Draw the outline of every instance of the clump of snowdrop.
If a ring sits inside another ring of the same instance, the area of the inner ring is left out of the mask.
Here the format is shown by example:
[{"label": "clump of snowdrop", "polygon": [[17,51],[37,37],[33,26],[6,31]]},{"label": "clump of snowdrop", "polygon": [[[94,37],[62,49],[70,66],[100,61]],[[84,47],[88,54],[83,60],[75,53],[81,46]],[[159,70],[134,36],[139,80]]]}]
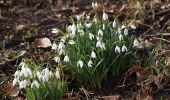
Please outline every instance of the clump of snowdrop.
[{"label": "clump of snowdrop", "polygon": [[[34,64],[32,66],[32,63],[28,63],[28,61],[27,60],[23,60],[19,65],[19,69],[14,73],[14,76],[13,85],[18,85],[21,90],[24,90],[24,92],[28,100],[35,98],[33,99],[36,100],[38,98],[43,98],[43,99],[48,97],[55,98],[55,100],[61,99],[66,89],[66,85],[65,83],[60,76],[62,76],[59,74],[61,74],[58,68],[55,70],[51,70],[48,68],[43,68],[45,69],[39,68],[38,67],[38,66]],[[47,95],[47,97],[43,97],[46,95]],[[68,61],[68,58],[65,60]],[[56,95],[51,95],[54,94]]]},{"label": "clump of snowdrop", "polygon": [[[133,43],[136,47],[136,41],[134,44],[134,38],[129,36],[128,33],[130,28],[136,29],[133,27],[135,26],[130,26],[127,24],[122,24],[118,23],[117,18],[113,21],[109,21],[108,13],[104,12],[102,16],[98,16],[98,14],[97,14],[93,17],[91,19],[86,17],[79,18],[66,28],[66,32],[63,37],[66,37],[64,42],[60,41],[58,44],[58,48],[57,50],[59,55],[56,57],[54,57],[55,62],[59,64],[60,63],[65,64],[67,69],[68,68],[71,72],[71,73],[77,77],[81,85],[82,84],[88,82],[96,89],[96,88],[100,88],[102,81],[104,81],[107,76],[108,73],[112,73],[113,76],[118,74],[121,69],[124,69],[128,67],[130,63],[131,59],[133,59]],[[92,3],[92,6],[95,12],[96,14],[97,12],[97,7],[98,7],[97,3]],[[62,49],[64,53],[60,53]],[[89,15],[84,15],[87,16]]]}]

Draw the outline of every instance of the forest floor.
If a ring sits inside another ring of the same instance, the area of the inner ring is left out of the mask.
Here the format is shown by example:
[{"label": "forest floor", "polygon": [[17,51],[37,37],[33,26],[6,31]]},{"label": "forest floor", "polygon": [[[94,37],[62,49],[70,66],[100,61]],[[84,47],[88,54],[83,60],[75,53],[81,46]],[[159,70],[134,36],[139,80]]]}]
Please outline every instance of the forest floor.
[{"label": "forest floor", "polygon": [[[24,57],[31,59],[35,59],[39,60],[43,63],[52,65],[55,63],[48,60],[53,57],[53,52],[48,48],[37,48],[36,44],[36,40],[40,38],[47,37],[53,42],[60,34],[54,34],[51,32],[52,28],[56,28],[63,29],[70,24],[70,16],[76,19],[76,15],[84,13],[90,16],[94,15],[91,5],[92,1],[90,0],[64,0],[66,1],[59,0],[54,4],[50,2],[52,0],[10,0],[6,0],[6,2],[1,0],[0,3],[0,68],[0,99],[4,100],[8,99],[8,96],[15,95],[17,94],[17,98],[22,97],[17,91],[12,89],[11,82],[13,78],[13,75],[16,70],[15,65],[19,63],[24,56],[18,57],[17,56],[20,51],[26,51]],[[114,20],[113,19],[115,15],[120,21],[134,20],[137,29],[132,33],[136,36],[140,38],[144,41],[149,41],[150,44],[155,45],[156,41],[162,40],[162,48],[167,52],[164,52],[165,58],[169,59],[170,64],[170,51],[168,50],[170,47],[170,0],[154,0],[144,1],[141,6],[137,6],[136,2],[132,0],[105,0],[104,4],[110,20]],[[88,90],[82,87],[77,89],[73,81],[69,88],[73,88],[67,92],[73,95],[71,99],[66,96],[65,100],[76,100],[79,98],[83,100],[88,98],[95,97],[99,99],[108,100],[134,100],[170,100],[170,80],[167,76],[158,83],[162,86],[158,88],[158,85],[155,85],[154,82],[149,84],[147,89],[143,90],[142,86],[137,84],[135,75],[127,75],[126,72],[122,72],[122,74],[116,77],[114,77],[114,81],[110,81],[102,84],[102,90],[96,91]],[[98,0],[98,4],[103,4],[102,0]],[[103,13],[101,9],[98,9],[99,13]]]}]

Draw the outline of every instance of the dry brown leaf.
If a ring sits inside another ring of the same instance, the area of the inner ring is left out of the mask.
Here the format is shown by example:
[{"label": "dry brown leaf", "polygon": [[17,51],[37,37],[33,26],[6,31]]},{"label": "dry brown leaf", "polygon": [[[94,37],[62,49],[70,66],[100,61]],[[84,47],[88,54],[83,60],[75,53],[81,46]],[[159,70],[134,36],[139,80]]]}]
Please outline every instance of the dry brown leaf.
[{"label": "dry brown leaf", "polygon": [[136,96],[136,100],[153,100],[152,96],[147,94],[140,94]]},{"label": "dry brown leaf", "polygon": [[21,25],[16,25],[15,30],[18,31],[22,30],[27,26],[25,25],[19,24]]},{"label": "dry brown leaf", "polygon": [[46,48],[51,46],[52,44],[49,38],[45,37],[46,38],[35,39],[35,43],[38,48]]},{"label": "dry brown leaf", "polygon": [[19,86],[15,86],[17,85],[13,86],[12,81],[11,82],[10,81],[5,89],[6,96],[7,95],[16,97],[14,96],[17,96],[19,93],[19,89],[20,91]]},{"label": "dry brown leaf", "polygon": [[18,97],[14,100],[26,100],[26,98],[22,97]]},{"label": "dry brown leaf", "polygon": [[105,96],[101,97],[102,99],[107,100],[118,100],[120,97],[120,95],[115,95],[111,96]]}]

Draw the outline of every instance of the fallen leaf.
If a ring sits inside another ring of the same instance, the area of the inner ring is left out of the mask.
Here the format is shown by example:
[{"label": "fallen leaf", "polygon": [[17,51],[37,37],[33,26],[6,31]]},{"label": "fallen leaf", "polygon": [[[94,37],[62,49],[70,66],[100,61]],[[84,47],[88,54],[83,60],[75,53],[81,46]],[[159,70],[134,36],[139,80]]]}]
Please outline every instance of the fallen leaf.
[{"label": "fallen leaf", "polygon": [[16,28],[16,32],[17,31],[23,30],[26,26],[26,25],[19,24],[21,25],[16,25],[15,30]]},{"label": "fallen leaf", "polygon": [[22,97],[18,97],[14,100],[26,100],[26,98]]},{"label": "fallen leaf", "polygon": [[52,46],[52,44],[49,38],[45,37],[46,38],[35,39],[35,43],[38,48],[46,48]]},{"label": "fallen leaf", "polygon": [[16,97],[19,93],[19,86],[15,86],[17,85],[13,86],[12,81],[8,83],[6,89],[5,87],[5,91],[6,95],[11,96],[12,96]]},{"label": "fallen leaf", "polygon": [[136,96],[136,100],[153,100],[152,96],[151,96],[147,94],[141,94]]},{"label": "fallen leaf", "polygon": [[120,97],[120,95],[115,95],[111,96],[105,96],[101,97],[102,99],[107,100],[118,100]]}]

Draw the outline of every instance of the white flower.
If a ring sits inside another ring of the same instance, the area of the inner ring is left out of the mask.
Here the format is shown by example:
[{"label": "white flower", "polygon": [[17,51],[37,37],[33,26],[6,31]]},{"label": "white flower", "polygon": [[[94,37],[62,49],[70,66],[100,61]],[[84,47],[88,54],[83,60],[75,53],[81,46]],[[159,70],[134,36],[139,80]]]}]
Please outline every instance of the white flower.
[{"label": "white flower", "polygon": [[104,12],[102,18],[104,19],[102,20],[107,20],[108,19],[108,15]]},{"label": "white flower", "polygon": [[24,67],[28,65],[24,64],[26,63],[22,61],[19,65],[19,67]]},{"label": "white flower", "polygon": [[28,83],[26,80],[24,80],[20,82],[19,85],[20,90],[21,89],[26,88],[26,87]]},{"label": "white flower", "polygon": [[98,7],[97,1],[96,3],[93,3],[92,1],[92,7],[93,9],[97,9]]},{"label": "white flower", "polygon": [[96,58],[96,54],[93,50],[91,53],[91,57],[94,58]]},{"label": "white flower", "polygon": [[72,25],[69,25],[67,29],[68,29],[68,32],[71,32],[71,29]]},{"label": "white flower", "polygon": [[82,23],[78,23],[77,25],[77,29],[82,29],[83,27]]},{"label": "white flower", "polygon": [[66,55],[64,58],[64,62],[69,62],[69,57]]},{"label": "white flower", "polygon": [[32,78],[32,72],[30,68],[26,67],[26,69],[28,76]]},{"label": "white flower", "polygon": [[88,28],[91,28],[92,24],[93,23],[90,23],[86,24],[87,29]]},{"label": "white flower", "polygon": [[121,28],[118,28],[118,33],[121,34],[122,30]]},{"label": "white flower", "polygon": [[98,47],[103,50],[107,49],[105,47],[105,43],[102,43],[99,39],[96,44],[96,47]]},{"label": "white flower", "polygon": [[14,77],[20,77],[20,71],[17,70],[14,74]]},{"label": "white flower", "polygon": [[129,26],[133,29],[136,29],[136,26],[132,25]]},{"label": "white flower", "polygon": [[137,39],[135,39],[133,43],[133,47],[138,47],[139,45],[139,43]]},{"label": "white flower", "polygon": [[58,68],[57,67],[55,74],[56,78],[59,79],[60,79],[60,73]]},{"label": "white flower", "polygon": [[75,42],[74,40],[69,40],[68,43],[72,45],[76,43]]},{"label": "white flower", "polygon": [[105,24],[103,24],[102,27],[103,30],[105,30]]},{"label": "white flower", "polygon": [[50,73],[49,75],[50,72],[48,68],[46,68],[41,72],[42,78],[43,83],[44,82],[48,82],[50,77]]},{"label": "white flower", "polygon": [[83,66],[83,61],[81,60],[80,59],[77,63],[77,67],[78,67],[82,68]]},{"label": "white flower", "polygon": [[88,67],[92,67],[93,62],[90,60],[89,59],[88,66]]},{"label": "white flower", "polygon": [[28,77],[32,77],[32,73],[31,69],[30,69],[26,66],[27,67],[23,66],[22,66],[20,74],[20,76]]},{"label": "white flower", "polygon": [[122,52],[126,52],[127,50],[127,48],[124,44],[122,47]]},{"label": "white flower", "polygon": [[57,33],[60,31],[56,28],[53,28],[52,31],[52,33],[56,34]]},{"label": "white flower", "polygon": [[122,29],[126,28],[126,26],[124,25],[122,25],[121,28]]},{"label": "white flower", "polygon": [[59,55],[63,55],[61,54],[65,55],[65,51],[66,50],[63,49],[59,50]]},{"label": "white flower", "polygon": [[53,72],[51,70],[49,74],[50,78],[53,76]]},{"label": "white flower", "polygon": [[126,29],[124,29],[124,35],[128,35],[128,30]]},{"label": "white flower", "polygon": [[115,53],[120,53],[121,51],[119,46],[116,46],[115,49]]},{"label": "white flower", "polygon": [[74,37],[76,33],[76,25],[74,23],[71,27],[71,35]]},{"label": "white flower", "polygon": [[58,46],[58,50],[61,50],[65,48],[65,46],[63,42],[60,42]]},{"label": "white flower", "polygon": [[83,16],[80,15],[78,15],[76,16],[77,20],[81,20],[79,19]]},{"label": "white flower", "polygon": [[120,33],[119,38],[120,41],[123,40],[123,35],[121,34]]},{"label": "white flower", "polygon": [[116,28],[116,20],[114,20],[112,24],[112,27],[115,28]]},{"label": "white flower", "polygon": [[80,36],[83,36],[85,33],[83,29],[78,30],[78,33],[80,33]]},{"label": "white flower", "polygon": [[34,80],[31,85],[31,88],[35,88],[33,87],[38,88],[39,88],[39,84],[37,80]]},{"label": "white flower", "polygon": [[13,82],[13,86],[14,86],[21,81],[18,80],[20,79],[18,78],[14,78]]},{"label": "white flower", "polygon": [[57,56],[53,58],[56,63],[60,63],[60,57]]},{"label": "white flower", "polygon": [[58,47],[56,43],[53,43],[51,47],[52,50],[57,50],[57,46]]},{"label": "white flower", "polygon": [[40,82],[42,80],[42,76],[40,72],[38,70],[36,74],[37,76],[37,77],[39,80]]},{"label": "white flower", "polygon": [[103,31],[101,30],[98,31],[98,36],[103,36]]},{"label": "white flower", "polygon": [[89,38],[91,41],[94,37],[95,36],[91,33],[89,33]]}]

